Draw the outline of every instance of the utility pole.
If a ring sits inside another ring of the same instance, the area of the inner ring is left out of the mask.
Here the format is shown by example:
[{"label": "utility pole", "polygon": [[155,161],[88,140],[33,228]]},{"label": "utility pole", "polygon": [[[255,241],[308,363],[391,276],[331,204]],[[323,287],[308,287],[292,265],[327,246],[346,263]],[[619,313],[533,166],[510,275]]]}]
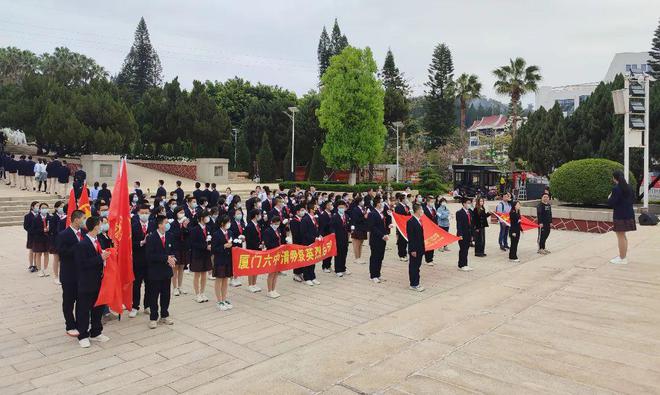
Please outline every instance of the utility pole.
[{"label": "utility pole", "polygon": [[292,179],[295,180],[294,158],[295,148],[295,115],[299,110],[297,107],[293,106],[288,108],[290,112],[283,111],[283,113],[289,117],[292,121],[292,128],[291,149],[291,169]]},{"label": "utility pole", "polygon": [[238,129],[234,128],[233,128],[231,132],[234,138],[234,168],[238,167],[237,166],[237,138],[239,131]]}]

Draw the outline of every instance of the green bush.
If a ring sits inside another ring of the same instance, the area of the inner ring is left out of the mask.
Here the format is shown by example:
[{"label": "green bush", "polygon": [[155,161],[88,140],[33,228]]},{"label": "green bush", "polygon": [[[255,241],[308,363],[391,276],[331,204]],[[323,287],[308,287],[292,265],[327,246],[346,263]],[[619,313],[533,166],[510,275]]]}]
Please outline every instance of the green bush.
[{"label": "green bush", "polygon": [[[367,192],[370,188],[377,189],[379,186],[386,190],[388,183],[365,183],[353,185],[349,185],[344,183],[332,182],[287,181],[278,183],[281,189],[291,189],[297,186],[303,189],[309,189],[310,186],[314,186],[317,190],[339,192]],[[404,183],[390,183],[391,188],[396,191],[400,191],[408,187],[412,189],[417,189],[416,185]]]},{"label": "green bush", "polygon": [[[573,161],[566,163],[553,172],[550,178],[550,186],[554,197],[563,202],[591,205],[596,204],[605,204],[612,187],[612,174],[614,170],[623,170],[623,166],[620,163],[605,159],[583,159]],[[630,174],[630,185],[634,186],[636,183],[634,176]]]}]

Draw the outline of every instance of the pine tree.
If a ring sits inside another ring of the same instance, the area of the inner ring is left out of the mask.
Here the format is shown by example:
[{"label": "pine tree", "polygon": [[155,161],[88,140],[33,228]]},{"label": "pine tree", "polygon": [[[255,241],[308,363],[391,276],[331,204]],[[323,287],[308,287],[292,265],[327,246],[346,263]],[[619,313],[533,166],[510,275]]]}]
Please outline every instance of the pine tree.
[{"label": "pine tree", "polygon": [[330,51],[331,42],[326,30],[325,26],[324,26],[320,37],[317,52],[317,57],[319,65],[319,80],[325,71],[329,66],[330,62],[330,58],[332,55]]},{"label": "pine tree", "polygon": [[324,176],[324,167],[325,167],[323,159],[321,152],[321,148],[319,144],[314,148],[313,152],[309,170],[308,177],[309,181],[322,181]]},{"label": "pine tree", "polygon": [[652,47],[649,55],[651,58],[648,63],[651,67],[652,70],[650,74],[656,79],[660,79],[660,22],[654,33],[652,41]]},{"label": "pine tree", "polygon": [[388,51],[380,75],[382,81],[385,89],[391,88],[399,90],[406,96],[410,93],[409,91],[409,87],[403,75],[396,66],[393,54],[390,48]]},{"label": "pine tree", "polygon": [[263,182],[271,182],[275,180],[275,165],[273,153],[271,149],[269,141],[267,132],[264,132],[262,137],[261,146],[257,155],[257,160],[258,164],[260,181]]},{"label": "pine tree", "polygon": [[330,46],[329,45],[331,56],[340,54],[344,48],[348,47],[348,41],[345,35],[342,34],[340,29],[338,23],[337,19],[335,19],[332,31]]},{"label": "pine tree", "polygon": [[250,152],[248,147],[246,133],[242,131],[238,134],[237,145],[237,149],[236,170],[239,171],[251,172],[251,161]]},{"label": "pine tree", "polygon": [[405,121],[409,115],[409,102],[407,97],[409,93],[409,88],[402,74],[396,66],[393,55],[391,50],[388,50],[383,67],[379,75],[385,89],[385,94],[384,103],[385,111],[384,120],[385,124],[389,125],[396,121]]},{"label": "pine tree", "polygon": [[454,89],[453,72],[454,70],[451,52],[446,44],[442,43],[435,47],[431,63],[428,70],[429,76],[429,81],[425,84],[428,88],[426,99],[426,115],[424,119],[424,125],[429,133],[429,142],[432,147],[436,147],[442,144],[446,138],[452,134],[455,126],[454,101]]},{"label": "pine tree", "polygon": [[149,34],[144,18],[142,17],[139,22],[135,32],[135,37],[134,42],[129,52],[124,61],[122,69],[116,78],[117,85],[125,86],[135,101],[143,95],[146,90],[152,87],[159,86],[162,82],[162,67],[158,56],[150,41]]}]

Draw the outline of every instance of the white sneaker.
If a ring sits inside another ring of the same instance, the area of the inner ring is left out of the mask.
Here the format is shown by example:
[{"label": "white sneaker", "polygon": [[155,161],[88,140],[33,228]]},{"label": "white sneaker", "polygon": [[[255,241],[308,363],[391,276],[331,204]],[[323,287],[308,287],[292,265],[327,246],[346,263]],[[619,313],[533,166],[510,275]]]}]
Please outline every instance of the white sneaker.
[{"label": "white sneaker", "polygon": [[309,280],[307,280],[306,279],[305,284],[310,286],[314,286],[314,285],[313,281]]},{"label": "white sneaker", "polygon": [[187,295],[188,293],[186,290],[179,288],[180,293],[183,295]]},{"label": "white sneaker", "polygon": [[350,271],[350,270],[346,269],[344,273],[344,275],[349,275],[353,273]]},{"label": "white sneaker", "polygon": [[618,261],[614,263],[614,262],[612,263],[619,265],[627,265],[628,263],[627,258],[619,258],[619,260]]},{"label": "white sneaker", "polygon": [[90,337],[90,340],[95,342],[99,342],[103,343],[109,341],[110,339],[109,337],[102,334],[99,335],[95,337]]},{"label": "white sneaker", "polygon": [[340,278],[344,276],[346,274],[343,272],[338,272],[337,271],[336,276]]},{"label": "white sneaker", "polygon": [[224,302],[220,301],[216,303],[217,308],[221,311],[227,311],[229,309],[225,304]]},{"label": "white sneaker", "polygon": [[381,283],[381,282],[380,278],[372,278],[371,281],[375,283]]},{"label": "white sneaker", "polygon": [[184,273],[189,274],[193,273],[189,270],[191,269],[186,269],[185,268]]},{"label": "white sneaker", "polygon": [[45,274],[43,270],[41,270],[40,272],[39,270],[38,276],[41,277],[45,277]]},{"label": "white sneaker", "polygon": [[79,341],[79,345],[83,348],[89,348],[91,344],[89,338],[85,338],[80,340]]},{"label": "white sneaker", "polygon": [[137,316],[138,312],[138,310],[136,309],[132,309],[129,313],[129,318],[135,318]]},{"label": "white sneaker", "polygon": [[616,257],[610,260],[609,262],[613,264],[619,264],[621,260],[622,259],[618,256],[616,256]]},{"label": "white sneaker", "polygon": [[302,276],[298,274],[294,274],[293,276],[293,280],[297,282],[303,282],[303,280]]},{"label": "white sneaker", "polygon": [[233,310],[233,306],[232,304],[229,300],[225,300],[224,303],[227,308],[231,310],[232,308]]},{"label": "white sneaker", "polygon": [[79,331],[76,329],[69,329],[71,330],[67,330],[66,333],[67,335],[73,337],[77,337],[79,335]]},{"label": "white sneaker", "polygon": [[215,276],[211,275],[209,275],[208,278],[210,280],[215,280],[216,278]]},{"label": "white sneaker", "polygon": [[56,278],[55,278],[53,282],[54,282],[55,285],[62,285],[60,281]]},{"label": "white sneaker", "polygon": [[331,273],[331,270],[328,268],[324,268],[321,270],[325,273]]},{"label": "white sneaker", "polygon": [[411,286],[408,288],[414,291],[421,292],[425,291],[425,288],[423,286],[420,285],[416,286]]},{"label": "white sneaker", "polygon": [[203,303],[204,301],[204,299],[201,294],[199,294],[193,299],[198,303]]},{"label": "white sneaker", "polygon": [[312,280],[312,281],[314,285],[319,285],[321,284],[319,280],[315,279]]},{"label": "white sneaker", "polygon": [[169,325],[173,325],[174,323],[174,321],[169,317],[165,317],[167,318],[162,318],[158,321],[162,324]]},{"label": "white sneaker", "polygon": [[252,286],[248,286],[248,290],[253,293],[260,292],[261,290],[261,288],[256,285],[250,285]]},{"label": "white sneaker", "polygon": [[242,285],[241,281],[240,280],[236,278],[232,278],[230,281],[230,285],[233,287],[238,287]]},{"label": "white sneaker", "polygon": [[274,290],[267,293],[267,296],[274,299],[280,297],[280,294],[276,291]]},{"label": "white sneaker", "polygon": [[407,261],[408,259],[405,257],[399,257],[399,260],[403,262]]},{"label": "white sneaker", "polygon": [[199,295],[201,296],[201,297],[203,301],[204,302],[208,302],[209,300],[207,296],[203,293]]},{"label": "white sneaker", "polygon": [[434,266],[434,262],[427,262],[426,264],[429,266]]},{"label": "white sneaker", "polygon": [[174,288],[173,295],[176,296],[180,296],[180,292],[179,288]]},{"label": "white sneaker", "polygon": [[145,307],[143,310],[143,314],[148,315],[150,315],[150,309],[149,307]]},{"label": "white sneaker", "polygon": [[463,266],[465,267],[459,267],[458,270],[465,271],[470,271],[474,270],[472,268],[468,266]]},{"label": "white sneaker", "polygon": [[521,260],[517,258],[515,259],[511,259],[508,261],[515,263],[519,263],[520,261]]},{"label": "white sneaker", "polygon": [[148,326],[149,329],[156,329],[157,327],[157,321],[155,320],[150,320]]},{"label": "white sneaker", "polygon": [[44,277],[49,277],[50,275],[50,273],[44,271]]}]

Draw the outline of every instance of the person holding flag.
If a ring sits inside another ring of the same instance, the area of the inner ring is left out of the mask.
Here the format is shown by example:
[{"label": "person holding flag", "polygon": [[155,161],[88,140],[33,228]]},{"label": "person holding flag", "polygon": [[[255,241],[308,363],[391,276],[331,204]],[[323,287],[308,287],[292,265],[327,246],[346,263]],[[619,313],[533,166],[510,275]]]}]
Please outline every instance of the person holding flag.
[{"label": "person holding flag", "polygon": [[407,245],[409,258],[409,273],[410,289],[421,293],[425,288],[419,284],[420,282],[420,270],[422,259],[425,253],[424,235],[421,217],[425,214],[421,204],[413,203],[413,215],[406,222]]},{"label": "person holding flag", "polygon": [[[434,223],[437,223],[437,214],[435,206],[435,199],[433,195],[428,195],[422,205],[424,215]],[[425,259],[426,264],[430,266],[434,266],[433,260],[434,258],[434,250],[429,250],[424,253]]]}]

